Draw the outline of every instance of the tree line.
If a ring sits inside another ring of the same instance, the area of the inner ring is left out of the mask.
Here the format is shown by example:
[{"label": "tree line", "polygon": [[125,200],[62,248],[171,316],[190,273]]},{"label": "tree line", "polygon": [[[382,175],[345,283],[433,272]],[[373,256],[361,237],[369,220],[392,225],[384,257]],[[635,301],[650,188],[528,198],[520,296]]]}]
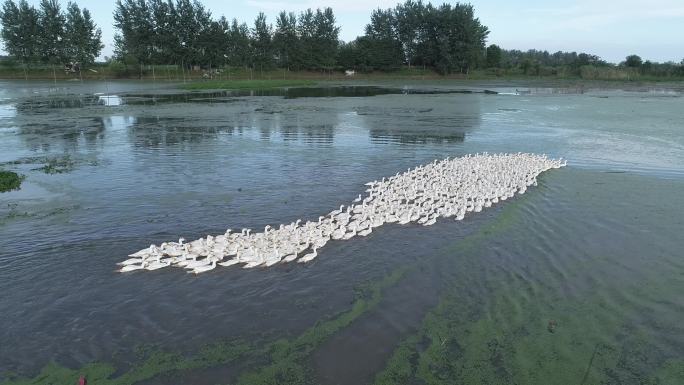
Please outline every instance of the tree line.
[{"label": "tree line", "polygon": [[392,9],[373,11],[364,36],[345,44],[339,40],[339,29],[332,8],[309,10],[297,14],[281,11],[272,26],[261,12],[251,26],[233,19],[231,23],[224,17],[215,20],[199,1],[186,0],[118,0],[114,14],[115,26],[118,31],[115,41],[117,58],[128,63],[151,64],[166,64],[173,63],[216,67],[226,65],[268,69],[275,67],[293,69],[349,68],[365,70],[392,70],[404,65],[416,65],[434,68],[443,73],[466,72],[478,66],[484,57],[488,29],[475,18],[473,6],[464,4],[445,4],[438,7],[418,1],[408,0]]},{"label": "tree line", "polygon": [[0,37],[4,43],[4,48],[9,55],[27,64],[34,62],[50,63],[52,64],[74,62],[85,64],[93,63],[104,47],[101,41],[101,32],[92,19],[90,12],[86,8],[81,9],[76,3],[69,2],[66,11],[62,10],[58,0],[41,0],[38,8],[32,6],[25,0],[21,0],[17,3],[12,0],[6,0],[3,4],[0,13],[0,20],[1,26]]},{"label": "tree line", "polygon": [[332,8],[314,10],[309,9],[299,14],[281,12],[277,17],[275,26],[269,23],[264,13],[259,13],[252,26],[234,19],[229,22],[224,16],[214,20],[210,12],[199,2],[186,0],[118,0],[114,14],[115,26],[118,32],[115,38],[115,54],[117,59],[127,63],[150,64],[180,64],[187,66],[219,67],[226,65],[267,69],[278,67],[297,70],[304,69],[329,68],[334,66],[339,42],[339,30]]},{"label": "tree line", "polygon": [[[116,30],[114,41],[114,61],[128,65],[175,64],[187,67],[213,68],[227,66],[267,70],[277,68],[295,70],[346,69],[391,71],[407,66],[433,69],[442,74],[467,73],[474,69],[484,69],[498,73],[521,73],[529,75],[582,75],[588,69],[623,68],[643,74],[658,76],[684,76],[684,63],[653,63],[632,54],[616,67],[590,53],[506,50],[494,44],[485,46],[490,29],[481,24],[472,5],[460,3],[434,6],[421,0],[407,0],[389,9],[373,10],[363,35],[350,42],[340,42],[337,21],[332,8],[308,9],[298,14],[281,11],[273,24],[260,12],[251,25],[221,16],[217,18],[197,0],[117,0],[113,17]],[[42,0],[37,9],[24,0],[5,0],[0,11],[1,31],[0,36],[9,55],[23,62],[64,63],[75,61],[85,64],[93,63],[103,48],[100,29],[95,25],[88,10],[70,2],[63,12],[58,0]]]},{"label": "tree line", "polygon": [[505,50],[494,44],[487,47],[485,57],[485,68],[509,71],[516,71],[528,75],[542,76],[547,75],[568,75],[586,77],[595,72],[601,73],[604,78],[610,73],[617,74],[616,70],[634,74],[658,77],[684,77],[684,59],[679,63],[672,62],[660,63],[644,61],[637,55],[628,55],[623,62],[616,64],[610,63],[595,55],[587,53],[567,52],[560,51],[553,53],[546,51],[532,49],[527,51],[515,50]]},{"label": "tree line", "polygon": [[340,47],[339,62],[344,67],[385,70],[398,68],[402,66],[414,66],[431,67],[443,74],[456,73],[467,73],[472,69],[480,66],[485,56],[485,44],[489,31],[474,15],[474,7],[469,4],[446,4],[436,7],[431,4],[425,4],[421,1],[408,0],[392,9],[372,11],[370,23],[365,27],[365,35]]}]

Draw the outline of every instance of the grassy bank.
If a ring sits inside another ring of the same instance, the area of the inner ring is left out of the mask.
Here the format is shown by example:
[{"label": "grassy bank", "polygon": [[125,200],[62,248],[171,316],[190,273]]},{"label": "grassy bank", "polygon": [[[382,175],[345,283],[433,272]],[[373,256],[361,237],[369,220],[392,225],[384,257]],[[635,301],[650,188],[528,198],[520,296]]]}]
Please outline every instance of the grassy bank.
[{"label": "grassy bank", "polygon": [[533,81],[537,80],[560,81],[651,82],[684,82],[684,77],[671,77],[642,74],[638,70],[618,67],[600,67],[586,66],[575,72],[547,68],[536,71],[523,71],[519,69],[478,69],[466,74],[459,73],[446,75],[439,74],[431,69],[416,67],[405,67],[392,71],[357,72],[353,77],[346,77],[342,71],[327,70],[307,71],[291,71],[284,69],[261,70],[238,67],[228,67],[210,71],[197,68],[185,69],[178,65],[151,65],[141,66],[116,63],[99,63],[77,73],[65,73],[60,66],[40,65],[33,65],[26,67],[22,65],[0,62],[0,79],[55,80],[109,80],[118,79],[177,82],[187,83],[204,82],[258,81],[262,80],[275,81],[314,81],[355,79],[360,80],[487,80],[512,81]]}]

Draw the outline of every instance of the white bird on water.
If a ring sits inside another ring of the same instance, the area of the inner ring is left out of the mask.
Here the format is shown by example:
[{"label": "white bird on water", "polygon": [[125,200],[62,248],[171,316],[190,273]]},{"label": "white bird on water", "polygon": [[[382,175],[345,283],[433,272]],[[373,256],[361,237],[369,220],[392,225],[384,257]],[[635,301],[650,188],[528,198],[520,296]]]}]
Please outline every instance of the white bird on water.
[{"label": "white bird on water", "polygon": [[305,255],[298,260],[297,261],[297,262],[304,263],[308,262],[316,258],[318,254],[317,253],[317,249],[318,248],[314,247],[312,252]]},{"label": "white bird on water", "polygon": [[[365,183],[367,196],[359,194],[345,210],[343,205],[315,221],[298,221],[275,228],[266,225],[264,232],[252,234],[250,229],[244,229],[239,233],[232,233],[230,229],[217,237],[209,236],[187,243],[182,237],[176,242],[163,243],[158,247],[154,245],[130,255],[128,259],[119,263],[122,267],[117,271],[154,270],[169,266],[185,267],[192,273],[198,274],[215,269],[217,265],[225,267],[242,264],[245,269],[261,266],[272,266],[280,262],[308,262],[318,257],[318,250],[332,240],[347,240],[359,236],[367,236],[376,228],[387,223],[434,225],[440,217],[463,220],[468,212],[479,212],[499,202],[514,197],[515,193],[524,194],[530,186],[537,186],[537,176],[545,171],[566,166],[567,161],[550,159],[543,155],[518,153],[512,154],[489,154],[485,153],[432,162],[381,180]],[[297,259],[299,255],[309,248],[313,251]]]}]

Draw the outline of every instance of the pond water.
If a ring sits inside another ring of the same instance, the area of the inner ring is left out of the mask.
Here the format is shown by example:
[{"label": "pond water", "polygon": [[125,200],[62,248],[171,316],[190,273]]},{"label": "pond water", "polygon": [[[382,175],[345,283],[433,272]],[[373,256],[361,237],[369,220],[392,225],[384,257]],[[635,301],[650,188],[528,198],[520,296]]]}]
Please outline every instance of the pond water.
[{"label": "pond water", "polygon": [[[188,368],[180,365],[145,379],[150,383],[214,384],[252,381],[274,367],[307,383],[334,384],[397,383],[654,384],[684,383],[684,236],[684,135],[681,116],[684,100],[679,89],[530,87],[519,84],[389,84],[246,92],[183,92],[170,85],[131,82],[53,83],[0,81],[0,167],[27,176],[20,190],[0,194],[0,379],[35,375],[50,362],[76,370],[93,361],[113,364],[114,378],[138,367],[148,351],[177,352],[186,359],[216,341],[247,341],[251,347],[244,357]],[[543,153],[568,159],[568,167],[543,174],[536,189],[458,222],[441,220],[433,226],[383,226],[368,237],[329,243],[311,265],[285,264],[266,269],[223,268],[195,277],[176,268],[130,275],[115,273],[116,263],[150,243],[222,233],[228,228],[255,228],[315,218],[355,198],[368,182],[437,159],[487,151]],[[354,304],[401,267],[409,270],[377,293],[377,301],[349,322],[338,321]],[[294,342],[321,324],[339,322],[339,327],[303,348]],[[297,369],[278,364],[277,339],[287,342]]]}]

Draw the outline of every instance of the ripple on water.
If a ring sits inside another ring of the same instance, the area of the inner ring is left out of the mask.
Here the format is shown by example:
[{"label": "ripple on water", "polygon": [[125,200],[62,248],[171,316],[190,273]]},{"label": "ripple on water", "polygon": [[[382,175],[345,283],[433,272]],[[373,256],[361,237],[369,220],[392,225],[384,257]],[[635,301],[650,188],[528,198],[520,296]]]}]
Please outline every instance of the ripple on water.
[{"label": "ripple on water", "polygon": [[[678,98],[662,97],[648,104],[628,93],[610,92],[610,98],[599,99],[580,94],[515,97],[456,94],[422,96],[380,95],[370,98],[238,98],[230,103],[174,103],[147,105],[26,108],[23,98],[34,97],[27,85],[8,90],[4,81],[0,91],[15,107],[12,118],[0,120],[0,155],[5,162],[27,157],[64,155],[107,161],[53,176],[27,170],[26,189],[0,196],[0,205],[15,203],[20,211],[38,214],[0,222],[3,243],[0,254],[0,368],[33,374],[49,361],[78,366],[90,361],[118,360],[132,365],[134,347],[143,342],[190,353],[206,342],[238,336],[250,339],[296,335],[317,321],[347,309],[355,286],[367,280],[376,281],[395,266],[423,260],[442,260],[440,285],[448,286],[453,301],[444,305],[458,344],[445,343],[456,366],[490,368],[489,346],[503,362],[499,367],[521,383],[536,383],[532,375],[578,383],[589,367],[587,383],[631,383],[658,369],[667,358],[683,357],[681,254],[682,212],[675,197],[681,195],[682,158]],[[506,211],[496,209],[460,223],[439,222],[430,229],[387,227],[365,239],[330,245],[324,263],[251,272],[225,270],[199,279],[169,271],[125,278],[110,271],[123,254],[180,234],[189,239],[235,227],[287,223],[301,217],[309,219],[355,197],[361,184],[440,157],[479,152],[542,152],[571,159],[573,167],[542,178],[540,186],[505,206],[517,203],[512,229],[497,231]],[[391,324],[406,311],[425,312],[420,291],[399,289],[386,298],[388,306],[359,324],[389,344],[415,329],[413,317],[408,326]],[[127,94],[136,84],[66,85],[61,92]],[[443,258],[434,258],[438,250],[460,242],[480,228],[490,232],[486,238]],[[470,384],[493,378],[494,369],[465,382]],[[545,110],[546,105],[574,104],[576,109]],[[326,345],[318,357],[335,357],[334,346]],[[559,322],[554,334],[547,331],[549,318]],[[432,339],[425,337],[419,349],[425,350]],[[373,318],[388,328],[373,328]],[[320,376],[330,378],[332,370],[321,370]],[[67,212],[46,215],[60,208],[71,208]],[[373,342],[372,351],[388,351]],[[629,357],[653,357],[634,363]],[[411,306],[399,309],[403,297]]]}]

